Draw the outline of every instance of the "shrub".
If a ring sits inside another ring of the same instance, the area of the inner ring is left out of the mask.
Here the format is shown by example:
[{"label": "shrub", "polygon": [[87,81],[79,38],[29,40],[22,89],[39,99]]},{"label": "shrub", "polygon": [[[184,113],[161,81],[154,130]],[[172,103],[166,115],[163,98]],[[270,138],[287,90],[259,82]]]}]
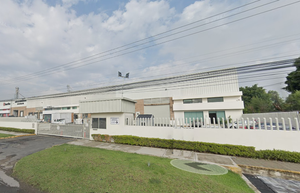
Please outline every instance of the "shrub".
[{"label": "shrub", "polygon": [[111,136],[102,134],[92,134],[93,139],[96,141],[100,141],[101,142],[106,141],[107,142],[111,142]]},{"label": "shrub", "polygon": [[148,138],[133,136],[112,136],[97,134],[93,134],[94,141],[103,141],[104,138],[109,143],[112,137],[115,143],[142,146],[163,148],[170,149],[174,149],[187,150],[204,153],[208,153],[235,156],[253,158],[273,160],[300,163],[300,153],[296,152],[292,152],[277,150],[264,150],[256,151],[254,147],[248,146],[234,145],[224,144],[220,144],[201,142],[197,142],[176,140],[153,138]]},{"label": "shrub", "polygon": [[34,134],[35,132],[35,130],[33,129],[20,129],[14,128],[4,127],[0,127],[0,130],[7,131],[17,132],[26,133]]},{"label": "shrub", "polygon": [[261,151],[256,151],[256,158],[263,159],[271,160],[284,161],[291,162],[300,163],[300,153],[295,152],[291,152],[280,150],[259,150]]}]

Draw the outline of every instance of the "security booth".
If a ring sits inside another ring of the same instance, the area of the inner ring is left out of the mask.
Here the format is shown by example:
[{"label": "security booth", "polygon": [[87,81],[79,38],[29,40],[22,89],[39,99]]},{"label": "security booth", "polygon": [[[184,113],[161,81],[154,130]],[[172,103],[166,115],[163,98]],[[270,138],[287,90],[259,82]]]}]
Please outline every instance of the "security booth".
[{"label": "security booth", "polygon": [[[125,120],[132,119],[134,118],[135,108],[135,101],[127,98],[117,98],[113,99],[106,99],[87,101],[80,101],[79,106],[79,113],[91,114],[91,118],[86,120],[86,124],[89,125],[90,134],[99,134],[116,135],[120,134],[122,130],[125,125]],[[92,139],[91,135],[90,137],[91,141]]]}]

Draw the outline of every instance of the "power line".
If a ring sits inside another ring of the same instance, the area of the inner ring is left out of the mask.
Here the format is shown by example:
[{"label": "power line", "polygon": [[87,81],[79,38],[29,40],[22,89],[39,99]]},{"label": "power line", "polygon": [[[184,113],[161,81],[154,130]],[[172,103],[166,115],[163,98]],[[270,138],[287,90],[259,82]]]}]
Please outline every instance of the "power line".
[{"label": "power line", "polygon": [[[103,61],[115,58],[121,56],[129,54],[135,52],[145,49],[163,44],[176,40],[187,37],[193,35],[203,32],[213,29],[229,24],[233,23],[246,19],[259,15],[278,9],[295,4],[300,2],[300,1],[298,1],[291,3],[287,4],[274,8],[258,13],[248,16],[242,18],[229,22],[219,25],[209,28],[199,31],[192,33],[179,37],[169,40],[157,43],[154,45],[147,46],[142,48],[127,52],[117,55],[100,60],[92,62],[86,64],[82,64],[77,66],[70,66],[65,68],[64,70],[69,70],[84,66],[86,66],[94,63]],[[54,72],[47,72],[49,73],[44,72],[46,73],[42,73],[39,75],[46,74],[51,74]],[[23,79],[26,80],[31,79],[29,76],[27,79]]]},{"label": "power line", "polygon": [[128,44],[123,45],[109,50],[92,55],[81,59],[66,63],[67,64],[59,65],[55,66],[41,71],[30,74],[28,74],[20,77],[25,77],[39,73],[44,71],[48,71],[52,69],[56,69],[66,65],[71,64],[78,62],[82,62],[82,60],[88,59],[93,57],[107,53],[111,54],[110,52],[129,46],[134,44],[148,39],[152,39],[154,37],[171,32],[172,31],[183,28],[187,26],[192,25],[199,22],[204,21],[211,18],[221,15],[225,13],[230,12],[237,9],[251,5],[251,4],[259,2],[261,0],[256,0],[256,1],[249,3],[243,5],[217,14],[212,16],[207,17],[203,19],[198,20],[182,26],[177,27],[167,31],[159,33],[155,35],[132,42]]},{"label": "power line", "polygon": [[[127,90],[147,87],[156,86],[166,85],[167,84],[172,85],[180,83],[185,82],[196,80],[212,78],[216,78],[221,76],[232,75],[235,71],[241,74],[259,72],[264,71],[268,71],[276,69],[282,69],[292,67],[295,59],[289,59],[287,60],[283,60],[274,62],[270,62],[266,63],[240,67],[208,72],[191,74],[165,78],[157,79],[146,81],[132,83],[124,84],[123,87],[124,91]],[[116,85],[114,86],[104,87],[93,89],[84,90],[67,93],[57,94],[50,95],[37,97],[37,98],[52,97],[76,96],[77,95],[87,94],[100,93],[112,91],[117,91],[121,89],[121,85]]]},{"label": "power line", "polygon": [[[228,64],[216,66],[218,67],[222,67],[232,65],[242,64],[240,63],[231,63],[233,64]],[[281,57],[271,57],[273,58],[269,58],[261,59],[261,61],[265,60],[269,60],[273,59],[272,60],[280,58],[283,58]],[[253,62],[252,63],[257,61],[258,60],[254,60],[252,61],[242,62],[245,63],[249,63]],[[208,70],[206,69],[211,69],[209,66],[208,68],[204,68],[200,70],[206,70],[204,69]],[[158,77],[156,76],[152,76],[148,77],[145,78],[149,79],[151,77]],[[284,56],[284,57],[293,56],[295,55],[286,55],[288,56]],[[57,89],[60,90],[65,90],[65,88],[63,89]],[[99,85],[99,83],[95,84],[93,85]],[[77,88],[75,87],[77,86],[73,87],[73,88]],[[140,81],[140,79],[137,80]],[[188,72],[190,71],[185,71]],[[170,73],[173,74],[175,73]],[[241,76],[240,74],[239,77]],[[182,70],[181,72],[183,72]],[[194,70],[193,72],[195,72]],[[116,80],[115,82],[117,82]],[[81,85],[80,87],[82,87]],[[95,89],[97,89],[96,87]]]}]

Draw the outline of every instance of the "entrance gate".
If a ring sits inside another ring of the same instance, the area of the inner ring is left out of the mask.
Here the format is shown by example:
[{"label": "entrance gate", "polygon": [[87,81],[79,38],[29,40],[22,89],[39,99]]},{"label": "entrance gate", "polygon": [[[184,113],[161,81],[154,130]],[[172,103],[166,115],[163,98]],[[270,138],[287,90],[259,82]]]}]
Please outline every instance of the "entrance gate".
[{"label": "entrance gate", "polygon": [[89,138],[90,134],[89,129],[89,124],[76,125],[74,124],[68,124],[64,125],[47,123],[39,123],[37,129],[37,134],[50,135],[67,137],[80,138],[90,139]]}]

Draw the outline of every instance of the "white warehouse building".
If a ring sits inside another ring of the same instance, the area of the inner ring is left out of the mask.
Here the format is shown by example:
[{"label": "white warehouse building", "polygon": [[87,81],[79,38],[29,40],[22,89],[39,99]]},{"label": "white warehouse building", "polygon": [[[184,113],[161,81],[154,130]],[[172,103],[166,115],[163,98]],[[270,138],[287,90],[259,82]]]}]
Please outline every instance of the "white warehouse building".
[{"label": "white warehouse building", "polygon": [[[82,123],[82,119],[89,116],[88,114],[80,114],[79,105],[80,101],[86,101],[121,98],[124,97],[136,101],[135,106],[135,116],[142,114],[152,114],[156,118],[191,118],[195,117],[200,118],[215,118],[215,120],[229,117],[236,119],[242,116],[244,105],[241,97],[243,93],[239,89],[238,79],[236,69],[221,70],[170,77],[129,83],[118,85],[109,86],[71,92],[33,97],[23,99],[26,106],[22,110],[22,114],[16,114],[19,116],[38,115],[37,118],[42,118],[49,122],[53,122],[53,119],[63,117],[62,115],[67,113],[72,114],[71,122],[78,123]],[[11,115],[17,111],[12,105],[10,112]],[[7,109],[5,106],[1,108]]]}]

